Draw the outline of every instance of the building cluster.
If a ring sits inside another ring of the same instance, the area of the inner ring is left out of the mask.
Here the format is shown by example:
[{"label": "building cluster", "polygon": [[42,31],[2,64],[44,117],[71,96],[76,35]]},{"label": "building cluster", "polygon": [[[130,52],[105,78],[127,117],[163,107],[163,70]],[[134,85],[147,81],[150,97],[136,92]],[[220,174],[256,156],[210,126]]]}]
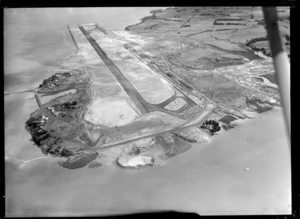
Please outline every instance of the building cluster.
[{"label": "building cluster", "polygon": [[62,72],[64,73],[57,73],[49,78],[44,80],[42,84],[39,85],[40,89],[42,87],[47,87],[51,89],[55,88],[55,87],[59,86],[59,83],[62,79],[67,78],[71,76],[71,73],[67,72]]},{"label": "building cluster", "polygon": [[256,46],[250,45],[250,47],[252,50],[261,52],[266,56],[267,56],[271,57],[271,53],[266,51],[266,49],[264,48],[254,47]]},{"label": "building cluster", "polygon": [[71,102],[67,102],[60,104],[53,105],[53,106],[55,110],[64,111],[74,110],[78,108],[78,101],[73,101]]},{"label": "building cluster", "polygon": [[50,110],[50,111],[53,115],[57,117],[58,116],[62,116],[66,113],[62,113],[55,111],[55,109],[53,107],[49,106],[45,107],[49,110]]},{"label": "building cluster", "polygon": [[228,18],[224,19],[215,19],[213,25],[247,25],[246,20],[237,18]]},{"label": "building cluster", "polygon": [[78,101],[74,101],[70,102],[66,102],[61,104],[56,104],[52,106],[49,106],[45,107],[55,116],[59,116],[63,117],[68,114],[68,112],[73,110],[78,109],[79,106],[77,105],[78,103]]},{"label": "building cluster", "polygon": [[46,125],[49,118],[43,114],[37,118],[33,117],[29,119],[26,123],[26,128],[29,129],[30,132],[33,140],[39,147],[41,142],[42,141],[48,138],[49,136],[46,130]]},{"label": "building cluster", "polygon": [[219,122],[212,120],[208,120],[204,122],[200,127],[200,128],[207,129],[212,135],[215,132],[222,130],[221,129],[220,125],[219,127]]}]

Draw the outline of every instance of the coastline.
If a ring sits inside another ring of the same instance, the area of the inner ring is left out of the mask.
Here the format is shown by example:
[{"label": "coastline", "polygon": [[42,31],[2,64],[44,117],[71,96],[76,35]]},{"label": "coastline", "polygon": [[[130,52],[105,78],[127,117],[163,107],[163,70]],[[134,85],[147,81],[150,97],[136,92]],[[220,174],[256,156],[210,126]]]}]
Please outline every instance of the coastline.
[{"label": "coastline", "polygon": [[[236,128],[243,127],[247,127],[248,124],[254,122],[258,120],[262,117],[266,117],[270,114],[275,114],[279,112],[277,111],[282,111],[282,107],[280,106],[275,106],[272,110],[259,114],[260,113],[256,113],[254,117],[250,118],[250,117],[243,119],[238,119],[230,123],[235,126],[234,127],[227,130],[223,128],[212,136],[207,132],[206,131],[202,131],[206,133],[205,135],[209,135],[210,136],[206,142],[190,143],[192,147],[197,147],[198,144],[203,145],[203,147],[206,147],[212,144],[214,144],[214,139],[219,138],[224,135],[229,135],[233,134],[233,133]],[[13,165],[20,164],[16,166],[18,167],[22,167],[27,162],[23,163],[23,160],[17,160],[14,158],[6,157],[4,162],[11,162],[15,164]],[[49,162],[54,164],[58,161],[62,161],[66,158],[53,157],[52,155],[48,155],[44,157],[41,158],[52,158]],[[37,157],[33,157],[28,160],[26,161],[32,163],[34,163],[35,160],[40,158],[41,157],[37,155]],[[182,153],[179,157],[183,155]]]},{"label": "coastline", "polygon": [[[53,137],[51,134],[49,138],[49,133],[47,133],[47,130],[39,130],[40,129],[38,128],[30,128],[30,133],[35,141],[36,144],[44,149],[43,152],[46,153],[50,153],[50,152],[54,155],[61,156],[59,155],[65,156],[65,155],[62,154],[65,149],[64,149],[65,145],[68,145],[68,137],[64,138],[60,138],[60,134],[55,134]],[[59,80],[62,80],[71,81],[71,79],[67,77],[72,77],[73,73],[71,74],[67,72],[64,74],[69,74],[69,76],[61,76],[58,78],[65,77],[67,78],[63,79],[57,79],[57,76],[54,76],[51,78],[44,80],[43,85],[40,86],[40,90],[37,92],[42,93],[47,93],[46,90],[58,89],[65,90],[65,89],[69,90],[71,85],[67,83],[61,86],[69,87],[64,89],[60,88],[60,84]],[[86,140],[83,144],[83,142],[73,141],[73,142],[76,146],[73,152],[73,148],[72,147],[67,149],[69,151],[66,156],[72,156],[76,156],[76,153],[80,150],[89,150],[89,148],[84,148],[85,145],[86,147]],[[68,113],[64,114],[59,112],[59,110],[55,111],[52,106],[48,105],[51,107],[52,111],[51,111],[54,116],[58,117],[57,120],[59,124],[60,122],[64,124],[59,116],[62,115],[64,116]],[[257,99],[259,100],[250,100],[253,101],[249,104],[255,105],[257,109],[258,113],[263,112],[264,112],[264,107],[262,107],[258,104],[256,102],[261,100]],[[51,143],[54,141],[54,142],[56,141],[51,138],[56,139],[58,138],[60,142],[65,140],[64,144],[62,142],[59,147],[63,149],[59,151],[54,150],[56,147],[55,143]],[[49,116],[46,111],[44,113],[43,109],[38,113],[41,114],[46,113],[46,121],[48,117],[52,118],[48,121],[56,121],[55,117],[49,114]],[[36,118],[31,118],[30,122],[29,119],[27,125],[34,127],[35,127],[34,123],[39,120],[38,117]],[[142,23],[143,22],[148,19],[155,18],[156,11],[151,11],[152,15],[142,19]],[[87,139],[88,144],[91,148],[91,145],[95,146],[96,145],[92,144],[89,138],[85,133],[81,139],[80,137],[81,141],[83,139]],[[224,111],[223,114],[226,115],[232,114],[238,117],[240,116],[235,114],[238,110],[232,109],[236,112],[229,112],[229,113]],[[81,132],[81,128],[79,128],[79,126],[74,127],[74,129],[79,129],[78,133],[79,133],[77,137],[82,134]],[[77,99],[70,104],[75,104],[75,108],[78,103]],[[184,85],[189,83],[182,84],[189,89],[193,89],[192,88],[191,86]],[[53,130],[57,130],[58,129],[54,126]],[[73,117],[70,112],[70,118],[74,118]],[[86,95],[89,95],[90,91],[89,93],[87,90]],[[183,139],[190,139],[188,138],[184,138],[187,136],[184,136]],[[268,107],[270,108],[266,110],[272,109],[272,107]],[[244,114],[241,118],[245,118]],[[191,141],[198,141],[193,139],[192,139]],[[83,76],[83,72],[81,72],[82,77]],[[53,91],[53,93],[58,93],[55,91]],[[40,122],[42,123],[46,123],[47,125],[47,122]],[[192,133],[185,133],[187,135]],[[84,83],[82,81],[82,79],[80,83]],[[66,103],[66,105],[67,105],[71,103]],[[57,107],[56,105],[57,109],[59,109],[58,105]],[[77,120],[75,121],[79,122],[80,123],[79,119],[78,121]],[[102,141],[100,143],[102,146]],[[65,103],[61,103],[62,105]],[[59,125],[55,125],[57,126],[59,127]],[[112,138],[114,137],[110,137],[110,139]],[[42,119],[42,117],[40,114],[39,117],[40,115]],[[62,102],[64,102],[63,99]],[[76,115],[74,114],[76,118]],[[172,131],[169,132],[172,133]],[[68,136],[68,134],[65,135]],[[45,89],[44,91],[42,90]]]},{"label": "coastline", "polygon": [[[174,157],[162,166],[155,166],[137,171],[120,169],[116,166],[105,166],[105,168],[84,168],[72,171],[56,166],[54,160],[58,161],[61,158],[35,160],[25,165],[21,171],[15,170],[9,174],[11,185],[8,195],[12,203],[19,206],[18,211],[8,212],[12,217],[24,214],[25,209],[40,209],[37,211],[27,212],[30,217],[42,213],[52,216],[71,215],[82,215],[88,212],[99,215],[111,214],[115,212],[127,213],[152,209],[160,210],[171,209],[184,210],[188,209],[203,214],[221,213],[226,199],[230,194],[232,205],[225,205],[227,210],[234,212],[238,211],[245,213],[251,211],[255,212],[263,210],[264,206],[272,206],[275,211],[285,212],[289,209],[287,205],[289,198],[287,193],[289,189],[288,178],[289,174],[288,167],[288,146],[283,137],[283,119],[279,117],[281,109],[277,108],[266,114],[261,114],[261,119],[242,121],[246,125],[242,125],[221,135],[216,135],[214,140],[208,144],[194,144],[191,150]],[[87,181],[90,188],[100,188],[101,194],[93,192],[86,192]],[[124,188],[128,193],[128,199],[122,199]],[[25,198],[34,191],[31,203]],[[61,197],[65,197],[63,206],[56,200],[62,200]],[[205,203],[216,203],[207,209]],[[48,185],[60,185],[60,192],[57,192],[57,187]],[[276,193],[281,200],[273,198]],[[230,138],[229,142],[225,145],[224,140]],[[280,139],[273,139],[274,133]],[[251,195],[252,202],[246,202]],[[21,182],[18,177],[26,177]],[[52,197],[49,201],[42,197]],[[180,202],[174,197],[181,197]],[[142,199],[146,204],[139,204]],[[265,133],[263,137],[261,133],[262,129]],[[78,203],[78,196],[82,199]],[[231,139],[230,136],[238,136]],[[247,167],[250,171],[244,171]],[[280,180],[277,174],[281,174]],[[27,180],[29,174],[31,179]]]},{"label": "coastline", "polygon": [[131,25],[125,27],[124,30],[127,30],[128,32],[129,28],[130,28],[138,25],[143,23],[144,22],[149,19],[155,18],[155,14],[156,12],[152,10],[153,11],[148,12],[152,14],[151,16],[146,16],[142,18],[139,19],[140,21],[141,22]]},{"label": "coastline", "polygon": [[[120,168],[115,164],[110,166],[104,162],[117,154],[112,153],[93,161],[88,165],[80,169],[72,170],[57,165],[67,159],[63,157],[44,156],[39,148],[29,141],[30,135],[24,130],[24,125],[29,116],[37,107],[34,98],[25,100],[28,94],[22,93],[16,95],[5,95],[5,187],[6,216],[14,217],[67,216],[94,216],[151,211],[170,210],[195,212],[201,215],[230,214],[290,214],[291,210],[290,165],[289,148],[290,144],[284,125],[281,106],[273,106],[272,110],[261,113],[253,113],[244,119],[237,118],[232,124],[238,124],[234,128],[217,132],[210,139],[207,143],[192,143],[190,150],[164,161],[160,161],[151,167],[142,168],[133,170]],[[43,81],[28,73],[27,81],[34,80],[37,85]],[[53,71],[41,73],[40,78],[44,78],[54,75]],[[62,70],[58,63],[54,68]],[[52,94],[43,98],[52,98]]]}]

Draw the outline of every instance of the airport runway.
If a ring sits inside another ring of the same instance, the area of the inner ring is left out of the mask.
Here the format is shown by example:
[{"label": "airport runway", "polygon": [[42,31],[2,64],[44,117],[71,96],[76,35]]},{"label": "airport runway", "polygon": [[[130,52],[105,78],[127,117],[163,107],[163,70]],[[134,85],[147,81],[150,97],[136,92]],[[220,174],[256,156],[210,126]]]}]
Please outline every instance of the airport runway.
[{"label": "airport runway", "polygon": [[[86,38],[110,71],[121,85],[126,92],[138,108],[142,113],[147,113],[156,111],[160,111],[182,118],[190,117],[189,114],[194,117],[197,111],[202,109],[192,100],[187,96],[181,92],[174,85],[173,87],[179,92],[183,94],[180,98],[184,99],[186,103],[185,105],[178,109],[173,111],[165,109],[164,107],[176,99],[178,96],[175,94],[171,97],[161,103],[157,104],[151,104],[147,102],[120,70],[114,63],[106,54],[103,50],[95,41],[90,35],[84,28],[83,26],[79,26],[80,30]],[[97,28],[104,33],[101,29]],[[197,108],[198,110],[192,109]]]}]

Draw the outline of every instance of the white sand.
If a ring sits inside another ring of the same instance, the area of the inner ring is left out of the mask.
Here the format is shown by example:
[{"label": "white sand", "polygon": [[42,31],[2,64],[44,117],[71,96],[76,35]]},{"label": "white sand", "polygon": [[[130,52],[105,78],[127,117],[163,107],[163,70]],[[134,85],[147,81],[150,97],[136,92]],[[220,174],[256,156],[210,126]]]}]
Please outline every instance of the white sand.
[{"label": "white sand", "polygon": [[185,105],[186,103],[186,101],[185,100],[181,98],[178,98],[176,99],[164,107],[165,109],[172,110],[174,111],[179,109]]},{"label": "white sand", "polygon": [[77,90],[75,89],[69,89],[71,90],[64,91],[53,95],[45,96],[39,95],[42,102],[43,103],[45,103],[49,101],[58,97],[59,97],[69,94],[73,94],[77,92]]},{"label": "white sand", "polygon": [[118,158],[118,162],[121,166],[126,167],[134,167],[132,168],[148,165],[153,163],[152,157],[148,156],[139,155],[135,156],[130,156],[126,155]]},{"label": "white sand", "polygon": [[129,41],[143,45],[148,43],[142,39],[141,38],[143,37],[127,32],[129,31],[111,31],[115,34],[123,38],[124,38]]},{"label": "white sand", "polygon": [[[31,162],[20,169],[8,169],[6,177],[6,210],[10,216],[63,216],[92,214],[97,215],[120,213],[127,213],[137,211],[164,210],[191,211],[203,214],[290,214],[291,210],[290,158],[289,145],[283,125],[281,110],[276,109],[261,115],[256,120],[248,120],[243,124],[220,135],[216,135],[210,144],[194,144],[191,150],[169,159],[166,166],[157,166],[132,170],[128,170],[113,166],[104,166],[97,168],[84,168],[71,171],[60,167],[49,159],[39,159]],[[249,167],[249,171],[243,170]]]},{"label": "white sand", "polygon": [[135,111],[129,106],[125,100],[119,99],[111,100],[113,99],[98,99],[94,101],[88,106],[88,110],[86,113],[84,117],[85,120],[95,124],[97,125],[101,125],[111,127],[124,125],[131,122],[135,119],[137,115]]},{"label": "white sand", "polygon": [[114,63],[148,103],[155,104],[161,103],[176,93],[172,85],[166,81],[161,76],[156,73],[144,63],[139,60],[139,59],[124,48],[122,44],[111,36],[105,36],[94,34],[100,31],[92,31],[91,35],[96,41],[106,54]]}]

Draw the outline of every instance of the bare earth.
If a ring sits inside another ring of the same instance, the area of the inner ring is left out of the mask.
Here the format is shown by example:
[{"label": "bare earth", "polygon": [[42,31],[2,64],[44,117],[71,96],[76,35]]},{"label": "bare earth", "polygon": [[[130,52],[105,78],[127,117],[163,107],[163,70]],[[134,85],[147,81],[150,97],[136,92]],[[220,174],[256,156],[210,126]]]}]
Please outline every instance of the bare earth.
[{"label": "bare earth", "polygon": [[[5,95],[5,148],[6,216],[92,216],[163,210],[188,211],[206,215],[225,214],[291,214],[290,152],[288,138],[285,131],[278,89],[260,7],[196,7],[172,8],[152,11],[150,16],[142,18],[140,23],[129,26],[122,30],[103,28],[100,23],[87,23],[90,19],[78,20],[91,15],[88,8],[65,28],[64,34],[69,36],[76,52],[58,63],[50,72],[41,74],[39,70],[22,74],[10,91],[34,82],[36,89],[29,94],[22,92],[17,95]],[[286,49],[289,55],[290,37],[289,7],[278,7],[280,29]],[[43,61],[57,55],[41,47],[37,56],[44,56]],[[44,34],[52,40],[51,30]],[[44,80],[41,75],[51,76]],[[14,76],[9,80],[13,81],[19,77]],[[78,10],[72,9],[68,16]],[[40,40],[44,37],[32,37]],[[50,47],[56,45],[51,41]]]},{"label": "bare earth", "polygon": [[[44,82],[36,92],[47,96],[72,90],[74,92],[52,99],[32,114],[31,119],[27,121],[27,128],[33,137],[34,142],[42,149],[43,153],[69,158],[65,162],[74,162],[75,166],[82,167],[88,165],[76,165],[87,156],[98,159],[101,164],[101,155],[104,150],[118,150],[114,147],[127,147],[134,151],[118,153],[122,164],[136,160],[141,163],[143,154],[138,148],[140,139],[152,137],[154,141],[150,148],[156,148],[162,153],[150,165],[187,150],[174,140],[174,135],[190,143],[210,142],[210,133],[199,127],[207,120],[220,121],[220,127],[233,128],[234,124],[221,122],[224,117],[231,116],[234,120],[252,118],[258,114],[271,110],[275,106],[280,106],[278,86],[267,79],[267,75],[275,74],[266,50],[267,41],[263,18],[258,8],[234,8],[227,10],[216,8],[193,8],[174,8],[152,11],[152,16],[146,17],[138,24],[127,27],[123,30],[107,30],[95,23],[67,26],[77,49],[77,53],[61,65],[65,68]],[[289,11],[284,7],[280,13],[281,18],[280,23],[284,39],[289,40]],[[72,67],[79,59],[81,64],[76,70]],[[257,52],[256,46],[265,47],[262,53]],[[123,158],[134,154],[137,158]],[[81,159],[71,159],[73,155]],[[32,124],[39,124],[38,128]],[[133,143],[135,147],[129,147]],[[137,163],[137,167],[143,166]],[[61,165],[66,167],[71,165]]]}]

